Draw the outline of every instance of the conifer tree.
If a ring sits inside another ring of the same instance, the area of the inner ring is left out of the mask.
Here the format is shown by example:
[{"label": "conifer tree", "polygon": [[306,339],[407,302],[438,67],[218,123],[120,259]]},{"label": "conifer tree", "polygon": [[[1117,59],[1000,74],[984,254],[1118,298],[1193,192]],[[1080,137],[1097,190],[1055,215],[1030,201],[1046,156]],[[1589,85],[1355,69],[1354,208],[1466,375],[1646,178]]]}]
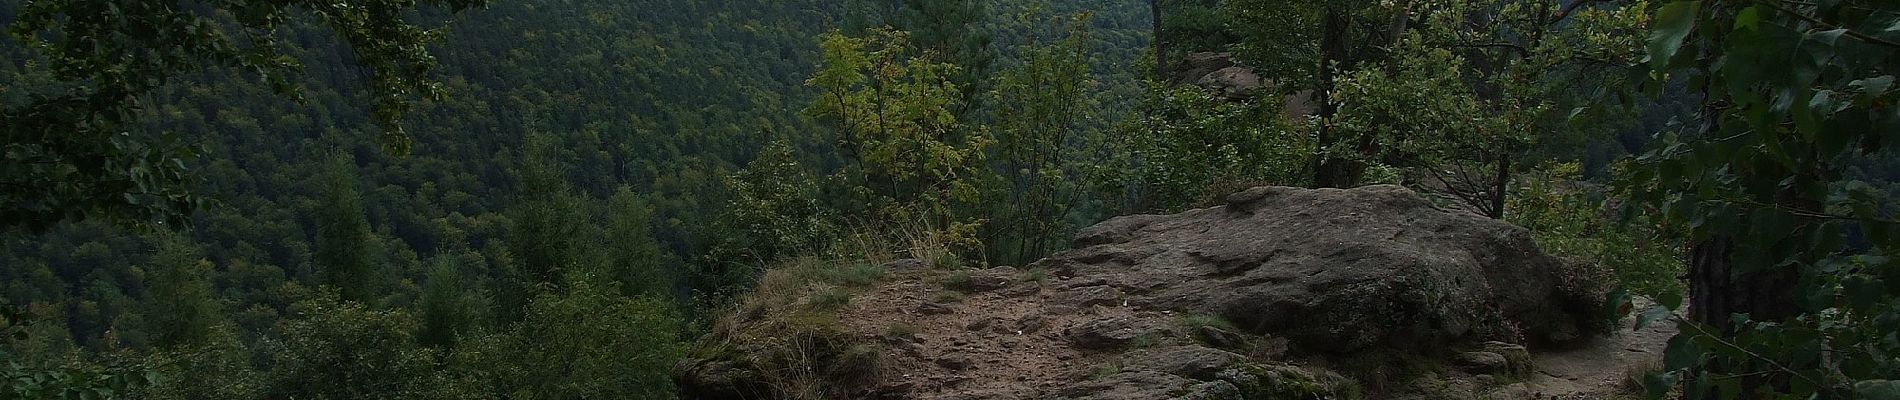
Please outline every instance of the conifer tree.
[{"label": "conifer tree", "polygon": [[664,299],[673,289],[678,278],[667,269],[672,260],[651,234],[652,209],[643,197],[628,187],[623,187],[608,201],[606,215],[606,232],[602,250],[606,252],[604,275],[619,283],[622,293],[632,296],[651,296]]},{"label": "conifer tree", "polygon": [[159,241],[157,252],[150,267],[151,278],[144,321],[146,330],[152,345],[159,348],[173,348],[207,344],[218,325],[222,324],[223,318],[217,305],[208,275],[212,272],[212,265],[200,257],[198,249],[183,236],[175,234],[164,234]]},{"label": "conifer tree", "polygon": [[344,300],[363,302],[368,301],[374,296],[375,269],[369,250],[370,232],[359,191],[355,165],[351,157],[345,154],[336,156],[326,164],[321,177],[322,202],[317,217],[316,257],[322,283],[336,288]]},{"label": "conifer tree", "polygon": [[988,92],[991,66],[997,55],[991,47],[992,35],[981,29],[990,12],[984,0],[928,0],[903,2],[896,28],[910,32],[912,43],[919,48],[938,54],[940,59],[957,67],[957,71],[950,74],[950,79],[963,93],[963,108],[958,114],[967,114],[969,110],[980,106],[981,94]]},{"label": "conifer tree", "polygon": [[465,292],[464,278],[454,257],[445,255],[434,258],[427,280],[424,284],[420,305],[422,318],[418,340],[425,345],[448,347],[454,345],[461,330],[465,328],[470,319],[469,306]]},{"label": "conifer tree", "polygon": [[513,321],[530,299],[547,289],[564,286],[566,275],[586,259],[580,255],[583,240],[589,237],[587,215],[581,198],[571,190],[556,137],[535,134],[528,139],[528,147],[517,175],[518,192],[508,211],[509,220],[507,246],[512,263],[505,266],[507,273],[501,280],[501,310],[504,321]]}]

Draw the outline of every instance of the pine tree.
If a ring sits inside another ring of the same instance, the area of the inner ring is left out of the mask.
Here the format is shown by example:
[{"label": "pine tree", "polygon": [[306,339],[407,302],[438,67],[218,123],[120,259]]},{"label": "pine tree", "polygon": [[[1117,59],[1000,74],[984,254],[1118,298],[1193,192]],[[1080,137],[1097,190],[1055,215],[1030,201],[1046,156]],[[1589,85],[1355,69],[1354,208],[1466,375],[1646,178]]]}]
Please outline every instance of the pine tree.
[{"label": "pine tree", "polygon": [[427,282],[425,281],[420,305],[422,318],[418,340],[425,345],[441,347],[449,347],[455,344],[458,333],[465,328],[470,319],[469,304],[464,289],[463,275],[454,257],[445,255],[434,258]]},{"label": "pine tree", "polygon": [[557,139],[549,136],[537,135],[529,138],[529,147],[517,176],[519,189],[516,199],[508,210],[509,221],[507,246],[513,263],[505,266],[508,272],[501,282],[502,317],[506,321],[513,321],[528,302],[546,288],[558,288],[566,284],[565,277],[586,258],[581,256],[583,240],[589,237],[587,215],[581,198],[572,192],[559,152]]},{"label": "pine tree", "polygon": [[317,224],[316,256],[322,283],[334,287],[345,300],[364,302],[374,296],[373,285],[376,271],[369,250],[369,227],[357,187],[356,166],[349,155],[338,155],[326,165],[321,178],[322,190],[322,204],[318,211]]},{"label": "pine tree", "polygon": [[607,254],[604,275],[616,281],[623,293],[632,296],[652,296],[664,299],[674,287],[677,278],[667,269],[672,260],[653,237],[651,229],[652,210],[644,198],[627,187],[622,187],[609,201],[606,213],[606,242],[602,248]]},{"label": "pine tree", "polygon": [[940,59],[957,67],[957,71],[950,75],[950,80],[963,92],[964,108],[958,113],[968,115],[967,111],[980,105],[981,95],[989,91],[988,77],[996,55],[991,46],[992,39],[990,34],[979,29],[989,17],[985,0],[928,0],[903,2],[896,28],[910,32],[912,44],[923,50],[936,53]]},{"label": "pine tree", "polygon": [[223,321],[208,276],[213,265],[200,257],[198,249],[185,238],[176,234],[164,234],[159,240],[157,252],[150,266],[151,279],[144,319],[146,330],[152,345],[158,348],[174,348],[208,344],[216,328]]}]

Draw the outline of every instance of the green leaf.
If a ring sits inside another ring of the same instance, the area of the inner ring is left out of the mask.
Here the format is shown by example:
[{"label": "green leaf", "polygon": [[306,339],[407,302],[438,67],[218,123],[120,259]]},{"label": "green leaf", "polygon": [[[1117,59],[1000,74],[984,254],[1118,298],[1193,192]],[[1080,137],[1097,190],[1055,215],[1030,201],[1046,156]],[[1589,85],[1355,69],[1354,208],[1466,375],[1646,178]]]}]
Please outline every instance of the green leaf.
[{"label": "green leaf", "polygon": [[1667,398],[1680,381],[1681,375],[1681,371],[1670,371],[1644,375],[1643,384],[1649,399],[1656,400]]},{"label": "green leaf", "polygon": [[1613,289],[1606,295],[1604,305],[1604,314],[1608,315],[1619,316],[1626,315],[1632,305],[1632,296],[1625,287],[1618,286]]},{"label": "green leaf", "polygon": [[1678,1],[1663,6],[1658,12],[1654,20],[1654,26],[1648,41],[1648,59],[1654,69],[1660,71],[1664,70],[1680,49],[1684,41],[1693,29],[1702,4],[1700,1]]},{"label": "green leaf", "polygon": [[1669,292],[1661,294],[1655,298],[1656,302],[1670,310],[1675,310],[1680,309],[1684,300],[1682,294],[1677,292]]},{"label": "green leaf", "polygon": [[1757,6],[1749,6],[1738,12],[1735,18],[1734,29],[1739,31],[1742,30],[1747,30],[1751,31],[1759,29],[1761,20],[1760,11]]},{"label": "green leaf", "polygon": [[1842,281],[1843,293],[1852,309],[1859,311],[1877,311],[1876,307],[1880,305],[1885,296],[1885,283],[1878,279],[1863,275],[1852,275]]},{"label": "green leaf", "polygon": [[1854,392],[1857,398],[1865,400],[1900,400],[1900,381],[1892,380],[1870,380],[1858,382],[1854,385]]},{"label": "green leaf", "polygon": [[[1664,352],[1664,369],[1681,369],[1694,367],[1700,365],[1704,351],[1696,344],[1691,335],[1684,333],[1680,333],[1670,339]],[[1686,325],[1692,322],[1681,322]]]}]

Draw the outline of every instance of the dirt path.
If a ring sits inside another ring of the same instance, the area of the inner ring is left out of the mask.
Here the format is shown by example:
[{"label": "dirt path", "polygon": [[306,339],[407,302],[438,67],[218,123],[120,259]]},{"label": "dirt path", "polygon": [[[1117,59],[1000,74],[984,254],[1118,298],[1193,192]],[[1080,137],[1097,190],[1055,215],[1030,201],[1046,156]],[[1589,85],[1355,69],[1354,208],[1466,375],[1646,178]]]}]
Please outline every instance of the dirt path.
[{"label": "dirt path", "polygon": [[[1523,393],[1534,399],[1609,399],[1628,390],[1626,382],[1632,371],[1658,363],[1669,339],[1676,334],[1675,326],[1664,323],[1653,324],[1641,330],[1631,331],[1627,329],[1634,324],[1633,317],[1625,319],[1622,331],[1615,336],[1603,339],[1587,347],[1561,352],[1550,352],[1533,354],[1535,369],[1525,384]],[[1650,304],[1647,300],[1638,298],[1635,310],[1646,309]]]}]

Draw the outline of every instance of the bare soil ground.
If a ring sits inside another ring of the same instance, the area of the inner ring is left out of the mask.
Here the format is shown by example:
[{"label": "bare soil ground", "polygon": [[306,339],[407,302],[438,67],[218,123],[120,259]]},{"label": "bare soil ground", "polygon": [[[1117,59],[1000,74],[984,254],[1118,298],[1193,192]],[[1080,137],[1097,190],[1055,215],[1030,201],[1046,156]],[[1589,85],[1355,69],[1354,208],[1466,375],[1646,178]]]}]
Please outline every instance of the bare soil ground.
[{"label": "bare soil ground", "polygon": [[[1674,326],[1666,323],[1657,323],[1640,330],[1630,330],[1634,323],[1633,317],[1624,319],[1623,328],[1614,336],[1600,340],[1586,347],[1558,352],[1533,353],[1534,370],[1525,382],[1524,393],[1534,399],[1613,399],[1632,392],[1627,380],[1645,369],[1658,366],[1668,340],[1678,332]],[[1651,302],[1638,298],[1635,309],[1641,310],[1650,306]]]},{"label": "bare soil ground", "polygon": [[1045,308],[1042,286],[1033,280],[998,291],[965,296],[949,290],[932,280],[930,270],[894,274],[888,283],[855,299],[841,317],[851,332],[884,344],[885,351],[879,358],[877,371],[887,393],[904,393],[903,398],[1041,398],[1054,388],[1086,378],[1098,360],[1091,360],[1061,337],[1060,329],[1073,323],[1077,310]]}]

